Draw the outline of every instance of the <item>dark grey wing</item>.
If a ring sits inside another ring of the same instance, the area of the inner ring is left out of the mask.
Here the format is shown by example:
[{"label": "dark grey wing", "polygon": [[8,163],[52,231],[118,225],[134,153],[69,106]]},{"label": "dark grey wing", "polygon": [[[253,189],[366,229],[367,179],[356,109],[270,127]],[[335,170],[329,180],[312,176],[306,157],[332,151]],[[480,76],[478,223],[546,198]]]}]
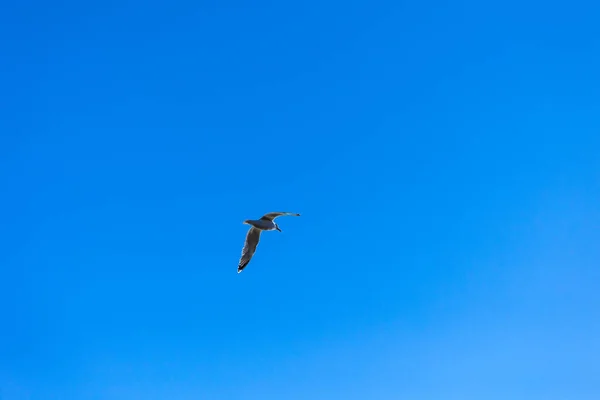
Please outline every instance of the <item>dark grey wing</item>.
[{"label": "dark grey wing", "polygon": [[265,220],[272,221],[276,218],[280,216],[300,216],[300,214],[288,212],[270,212],[261,217],[260,219]]},{"label": "dark grey wing", "polygon": [[239,263],[237,272],[239,273],[247,266],[255,252],[260,239],[261,230],[253,227],[249,229],[246,238],[245,243]]}]

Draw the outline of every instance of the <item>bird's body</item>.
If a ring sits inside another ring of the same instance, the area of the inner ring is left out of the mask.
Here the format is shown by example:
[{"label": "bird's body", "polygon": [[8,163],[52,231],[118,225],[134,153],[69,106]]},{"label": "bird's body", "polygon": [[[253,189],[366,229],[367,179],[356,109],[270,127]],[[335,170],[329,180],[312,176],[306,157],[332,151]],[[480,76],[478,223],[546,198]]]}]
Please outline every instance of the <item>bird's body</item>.
[{"label": "bird's body", "polygon": [[266,220],[258,219],[260,220],[248,220],[244,221],[244,224],[247,224],[252,226],[258,229],[266,231],[275,230],[277,229],[277,226],[274,221]]},{"label": "bird's body", "polygon": [[300,214],[285,212],[272,212],[266,214],[258,220],[245,220],[244,224],[252,225],[247,234],[241,257],[238,266],[238,274],[247,266],[255,252],[260,238],[261,231],[269,231],[276,230],[282,232],[278,225],[273,221],[280,216],[300,216]]}]

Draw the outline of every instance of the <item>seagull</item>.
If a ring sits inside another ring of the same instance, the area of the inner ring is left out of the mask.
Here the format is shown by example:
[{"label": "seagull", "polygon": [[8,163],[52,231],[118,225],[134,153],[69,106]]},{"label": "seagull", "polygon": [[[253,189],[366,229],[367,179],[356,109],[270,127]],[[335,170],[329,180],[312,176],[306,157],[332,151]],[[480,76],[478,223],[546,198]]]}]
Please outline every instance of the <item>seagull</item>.
[{"label": "seagull", "polygon": [[246,220],[242,223],[252,225],[247,234],[244,246],[242,252],[237,271],[239,273],[247,266],[255,252],[260,239],[261,231],[269,231],[276,230],[282,233],[282,231],[274,220],[278,217],[283,216],[300,216],[300,214],[288,212],[271,212],[264,215],[259,220]]}]

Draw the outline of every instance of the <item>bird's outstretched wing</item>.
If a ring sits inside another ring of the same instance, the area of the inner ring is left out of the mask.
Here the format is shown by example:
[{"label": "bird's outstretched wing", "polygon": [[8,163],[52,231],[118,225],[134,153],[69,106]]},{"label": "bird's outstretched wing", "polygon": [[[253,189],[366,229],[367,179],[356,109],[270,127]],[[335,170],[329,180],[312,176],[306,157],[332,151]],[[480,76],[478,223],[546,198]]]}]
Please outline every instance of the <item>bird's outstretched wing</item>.
[{"label": "bird's outstretched wing", "polygon": [[251,227],[248,232],[246,238],[242,253],[238,266],[237,272],[240,273],[248,264],[253,256],[255,252],[260,239],[261,230],[254,227]]},{"label": "bird's outstretched wing", "polygon": [[263,220],[273,221],[276,218],[280,216],[299,216],[301,215],[297,213],[285,212],[271,212],[262,216],[260,219]]}]

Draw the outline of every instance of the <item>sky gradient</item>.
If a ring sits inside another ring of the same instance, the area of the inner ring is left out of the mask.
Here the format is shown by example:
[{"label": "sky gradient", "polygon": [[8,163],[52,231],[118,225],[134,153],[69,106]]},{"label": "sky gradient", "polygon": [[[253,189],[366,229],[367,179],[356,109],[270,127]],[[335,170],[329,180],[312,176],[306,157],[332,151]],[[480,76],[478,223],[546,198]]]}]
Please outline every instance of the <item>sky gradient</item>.
[{"label": "sky gradient", "polygon": [[[0,5],[0,400],[260,399],[593,400],[600,398],[600,8],[597,2],[480,2],[312,1],[304,2],[128,1],[47,3],[34,0]],[[240,275],[235,272],[247,229],[241,222],[271,211],[299,212],[303,216],[277,220],[283,232],[265,232],[253,260]]]}]

